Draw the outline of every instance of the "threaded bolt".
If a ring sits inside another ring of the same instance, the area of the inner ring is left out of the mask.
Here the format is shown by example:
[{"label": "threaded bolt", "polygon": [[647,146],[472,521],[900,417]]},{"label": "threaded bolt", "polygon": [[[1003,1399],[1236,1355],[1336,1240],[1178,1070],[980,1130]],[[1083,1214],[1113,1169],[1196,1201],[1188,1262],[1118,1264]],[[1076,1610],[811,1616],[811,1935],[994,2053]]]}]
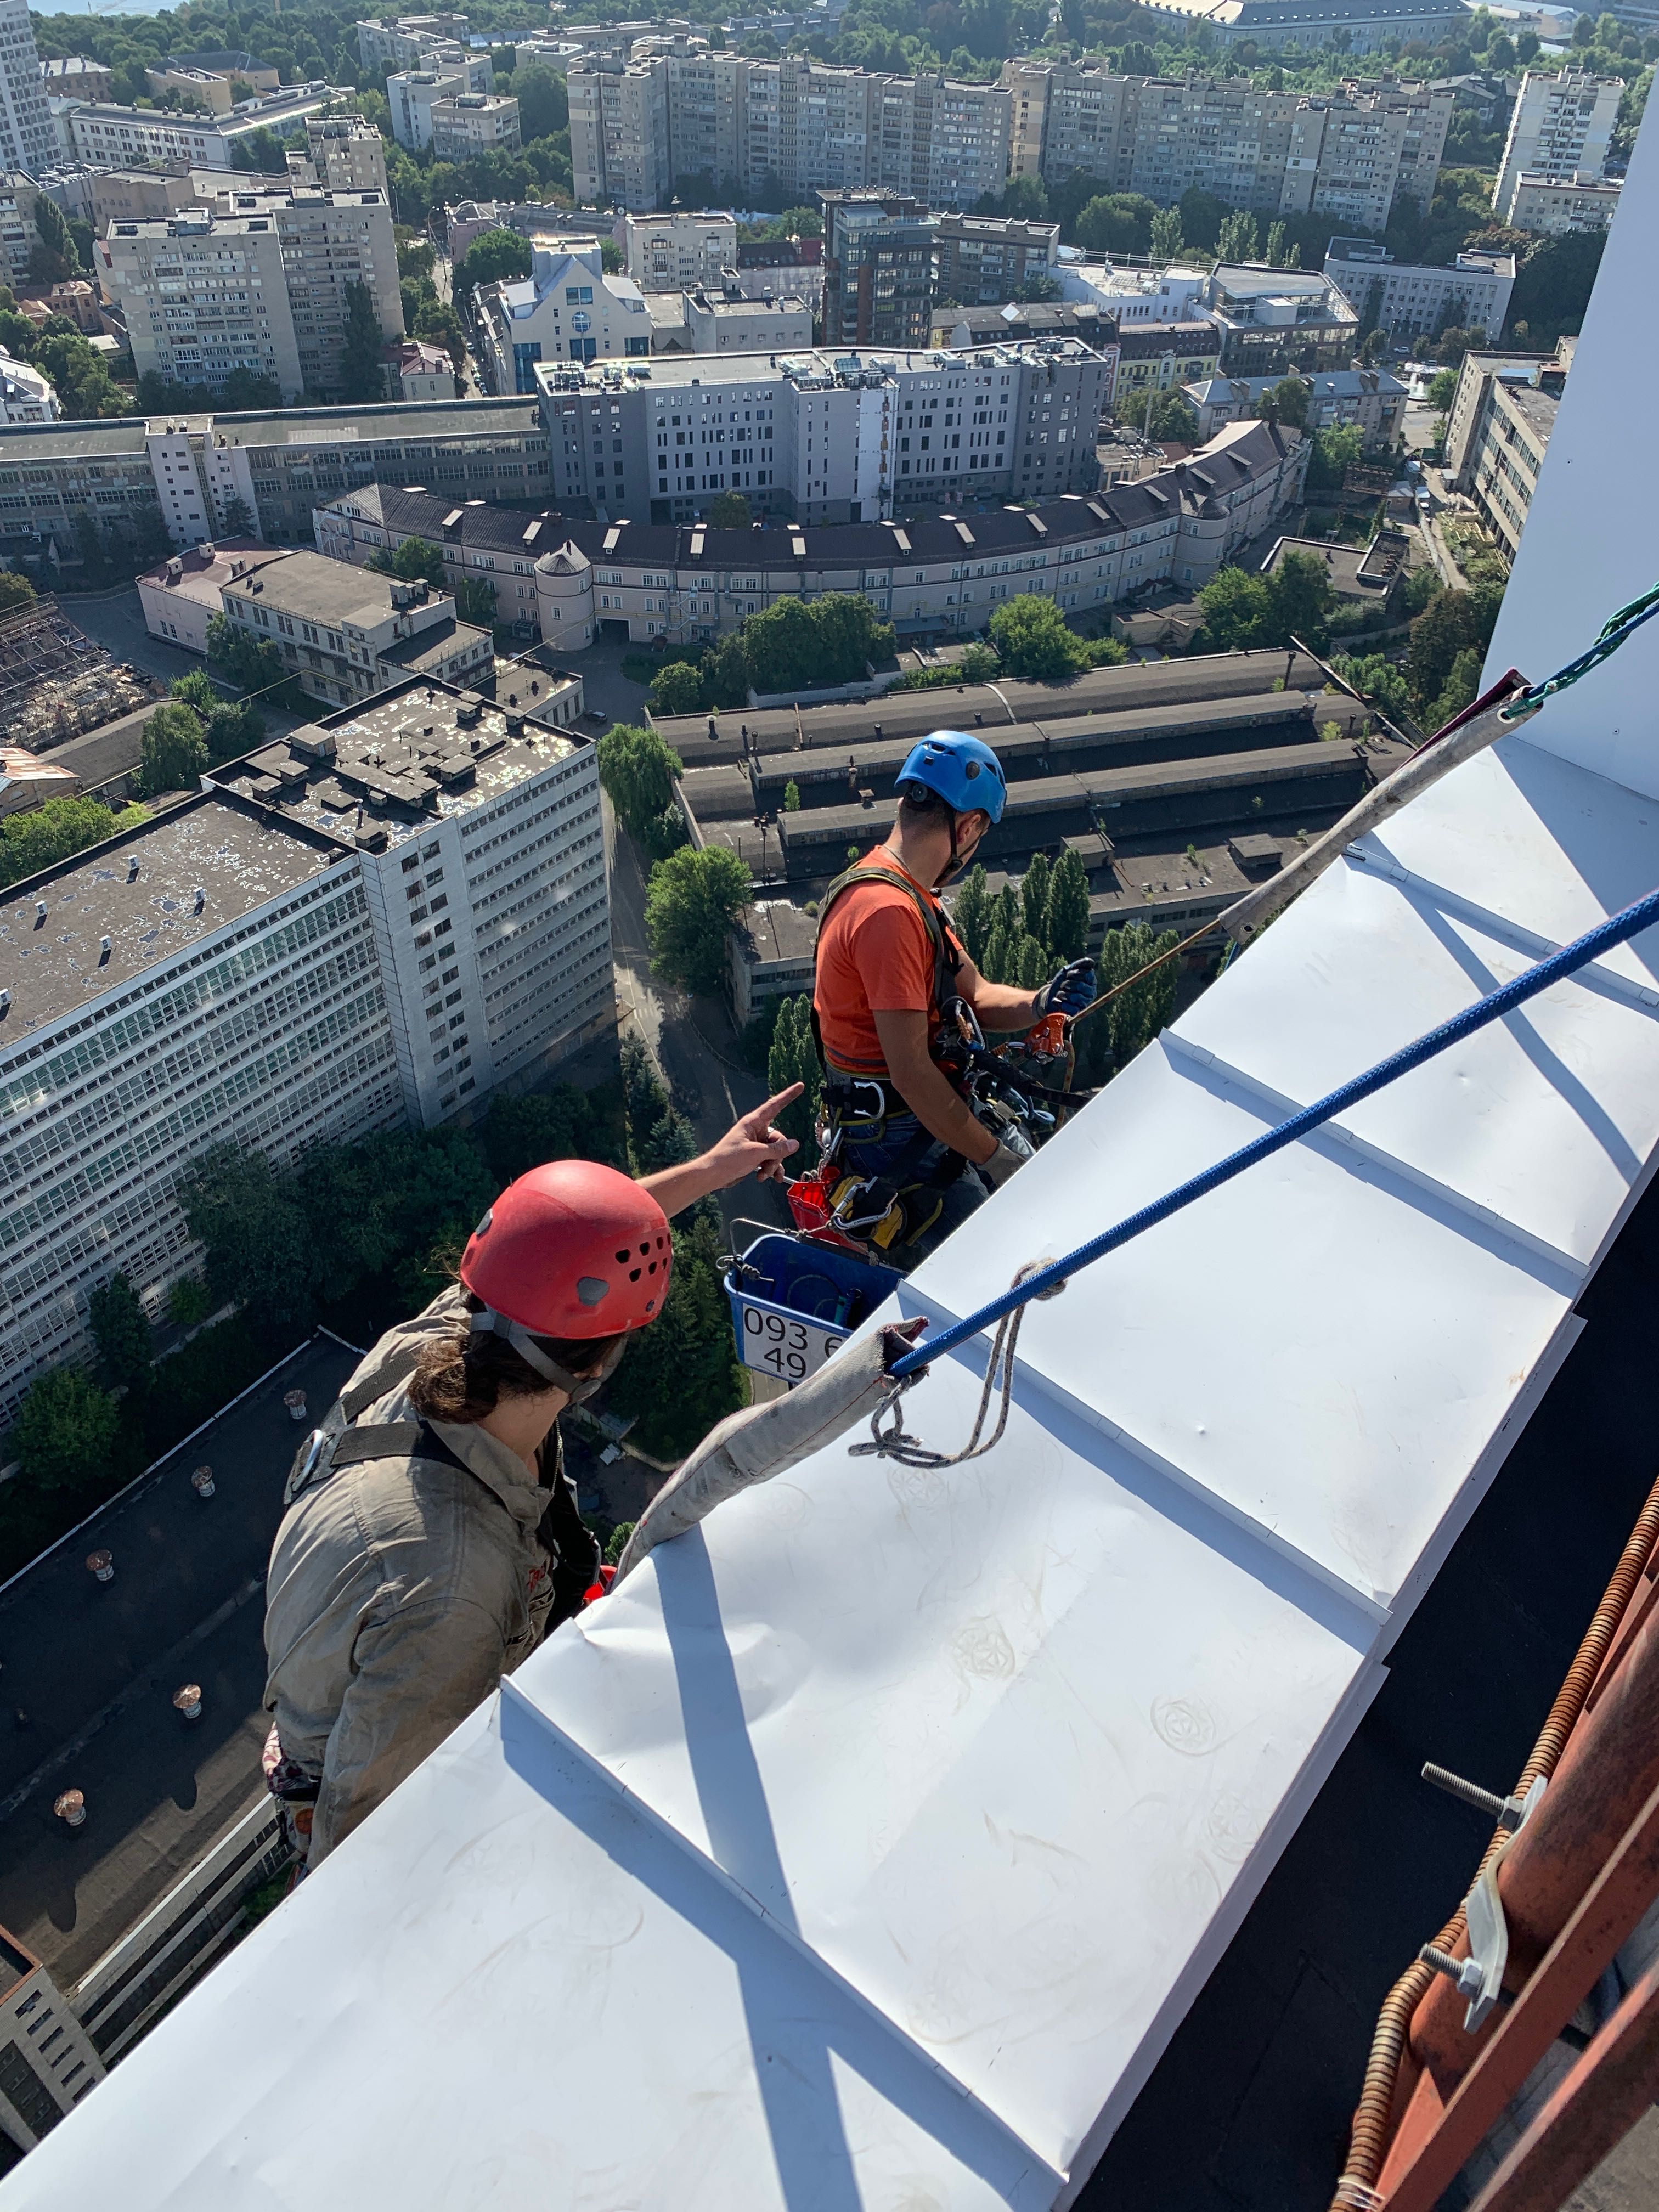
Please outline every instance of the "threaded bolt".
[{"label": "threaded bolt", "polygon": [[1507,1800],[1431,1762],[1425,1765],[1421,1770],[1422,1778],[1438,1789],[1487,1814],[1495,1820],[1499,1820],[1509,1808]]},{"label": "threaded bolt", "polygon": [[1419,1948],[1419,1960],[1455,1983],[1461,1977],[1462,1963],[1436,1946],[1425,1944]]}]

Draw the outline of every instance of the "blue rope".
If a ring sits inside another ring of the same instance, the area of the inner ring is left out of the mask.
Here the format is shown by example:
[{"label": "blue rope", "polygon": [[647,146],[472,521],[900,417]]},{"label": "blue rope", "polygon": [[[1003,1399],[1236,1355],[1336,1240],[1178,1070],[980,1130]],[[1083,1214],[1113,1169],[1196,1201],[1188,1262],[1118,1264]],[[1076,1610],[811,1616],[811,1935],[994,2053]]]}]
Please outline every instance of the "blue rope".
[{"label": "blue rope", "polygon": [[1659,921],[1659,890],[1653,891],[1419,1039],[1063,1257],[1042,1268],[897,1359],[890,1371],[897,1378],[913,1375],[933,1360],[1243,1173],[1245,1170],[1308,1135],[1339,1115],[1589,963],[1601,955]]}]

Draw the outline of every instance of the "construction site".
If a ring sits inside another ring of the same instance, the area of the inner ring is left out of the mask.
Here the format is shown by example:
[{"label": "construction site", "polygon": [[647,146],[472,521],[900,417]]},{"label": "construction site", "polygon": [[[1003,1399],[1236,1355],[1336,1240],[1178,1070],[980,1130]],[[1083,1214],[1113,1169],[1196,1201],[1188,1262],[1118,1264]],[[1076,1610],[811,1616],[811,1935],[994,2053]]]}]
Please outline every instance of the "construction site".
[{"label": "construction site", "polygon": [[0,742],[40,754],[146,705],[159,690],[153,679],[128,664],[116,664],[110,653],[65,615],[54,599],[47,596],[0,615]]}]

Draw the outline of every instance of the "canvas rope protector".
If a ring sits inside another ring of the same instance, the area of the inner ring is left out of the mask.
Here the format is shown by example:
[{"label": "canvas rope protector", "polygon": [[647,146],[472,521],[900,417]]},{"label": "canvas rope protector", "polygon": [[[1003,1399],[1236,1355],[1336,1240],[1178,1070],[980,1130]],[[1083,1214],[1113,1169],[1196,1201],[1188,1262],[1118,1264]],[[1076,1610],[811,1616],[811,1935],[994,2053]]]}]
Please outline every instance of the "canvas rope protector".
[{"label": "canvas rope protector", "polygon": [[[1054,1261],[1023,1266],[1007,1290],[902,1355],[889,1369],[892,1389],[872,1420],[872,1440],[851,1449],[927,1468],[954,1465],[991,1450],[1004,1434],[1009,1410],[1019,1318],[1030,1301],[1057,1295],[1075,1274],[1391,1084],[1659,921],[1659,889],[1656,889],[1416,1040]],[[904,1430],[898,1403],[903,1390],[938,1358],[994,1324],[998,1323],[976,1416],[968,1443],[956,1454],[937,1454]],[[1517,718],[1595,668],[1659,611],[1659,585],[1610,618],[1593,646],[1547,680],[1519,694],[1504,711]],[[1001,1407],[994,1433],[980,1441],[1000,1373]]]}]

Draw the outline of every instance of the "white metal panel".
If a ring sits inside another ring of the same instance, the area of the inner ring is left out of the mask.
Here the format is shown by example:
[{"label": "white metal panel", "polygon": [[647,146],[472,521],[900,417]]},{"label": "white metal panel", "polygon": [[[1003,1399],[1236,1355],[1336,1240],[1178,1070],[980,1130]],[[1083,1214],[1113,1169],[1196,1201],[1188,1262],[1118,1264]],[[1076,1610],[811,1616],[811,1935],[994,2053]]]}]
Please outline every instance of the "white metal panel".
[{"label": "white metal panel", "polygon": [[[1050,2163],[1062,2169],[1145,2045],[1191,1961],[1213,1962],[1236,1917],[1228,1896],[1241,1878],[1253,1894],[1262,1836],[1287,1805],[1308,1801],[1331,1723],[1376,1686],[1364,1649],[1372,1627],[1332,1605],[1326,1621],[1303,1610],[1306,1578],[1265,1575],[1255,1546],[1229,1557],[1218,1525],[1127,1455],[1042,1405],[1015,1408],[1000,1446],[954,1471],[914,1470],[829,1448],[782,1480],[732,1502],[698,1535],[661,1548],[617,1594],[526,1664],[514,1685],[862,1993]],[[906,1397],[908,1424],[943,1444],[965,1433],[980,1392],[969,1370],[947,1360]]]},{"label": "white metal panel", "polygon": [[499,1724],[488,1709],[464,1725],[339,1853],[226,1960],[3,2184],[7,2211],[100,2212],[114,2201],[126,2212],[314,2212],[320,2204],[368,2212],[850,2212],[880,2206],[1036,2212],[1053,2200],[1057,2181],[984,2112],[583,1759],[534,1725],[504,1759]]},{"label": "white metal panel", "polygon": [[[1019,1358],[1092,1420],[1382,1617],[1490,1443],[1518,1384],[1550,1343],[1569,1308],[1572,1291],[1481,1221],[1364,1161],[1301,1145],[1287,1149],[1088,1270],[1060,1297],[1026,1310]],[[1256,1137],[1275,1117],[1222,1075],[1199,1084],[1158,1044],[1152,1047],[981,1211],[971,1237],[956,1239],[910,1279],[907,1305],[963,1313],[1007,1286],[1022,1264],[1053,1256]]]},{"label": "white metal panel", "polygon": [[[1536,682],[1583,652],[1611,615],[1659,580],[1653,517],[1659,494],[1659,457],[1650,437],[1632,432],[1629,403],[1632,368],[1659,353],[1659,286],[1654,283],[1654,240],[1659,216],[1659,132],[1640,131],[1485,667],[1487,684],[1513,664]],[[1659,691],[1659,620],[1654,621],[1589,679],[1551,700],[1526,729],[1532,744],[1601,772],[1651,798],[1659,798],[1659,748],[1655,745],[1653,702]]]}]

